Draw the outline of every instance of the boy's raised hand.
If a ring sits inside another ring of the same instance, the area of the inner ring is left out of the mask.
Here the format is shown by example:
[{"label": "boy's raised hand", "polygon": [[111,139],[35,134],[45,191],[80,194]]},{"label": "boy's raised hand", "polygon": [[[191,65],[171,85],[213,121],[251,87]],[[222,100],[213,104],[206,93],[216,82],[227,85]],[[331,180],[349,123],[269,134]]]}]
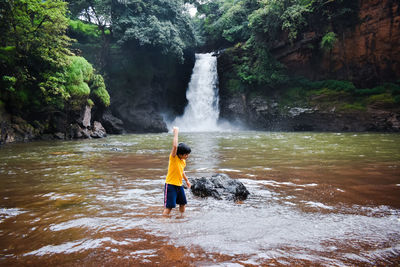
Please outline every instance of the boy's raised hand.
[{"label": "boy's raised hand", "polygon": [[173,140],[173,144],[171,152],[171,154],[174,158],[176,156],[178,144],[178,136],[179,128],[175,126],[173,128],[173,133],[174,137]]}]

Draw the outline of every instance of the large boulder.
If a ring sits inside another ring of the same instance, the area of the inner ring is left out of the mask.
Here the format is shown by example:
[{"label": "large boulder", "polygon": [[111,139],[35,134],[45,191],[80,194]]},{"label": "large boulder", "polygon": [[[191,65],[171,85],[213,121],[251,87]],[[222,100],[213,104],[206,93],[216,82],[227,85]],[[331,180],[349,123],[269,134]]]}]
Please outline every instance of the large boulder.
[{"label": "large boulder", "polygon": [[113,115],[110,109],[108,109],[102,114],[101,121],[101,122],[105,129],[107,133],[114,134],[120,134],[124,133],[124,126],[123,121]]},{"label": "large boulder", "polygon": [[36,139],[39,139],[40,135],[43,131],[43,127],[40,123],[36,122],[31,124],[26,121],[18,116],[13,116],[9,115],[2,113],[4,114],[0,114],[0,145],[3,144],[17,142],[24,142]]},{"label": "large boulder", "polygon": [[224,199],[228,200],[241,201],[247,199],[249,192],[245,186],[239,181],[231,178],[225,174],[216,174],[208,178],[204,177],[198,178],[194,178],[190,179],[191,185],[192,183],[191,189],[192,193],[196,196],[203,197],[208,197],[210,196],[220,200]]},{"label": "large boulder", "polygon": [[128,132],[140,132],[153,133],[166,132],[168,131],[167,126],[159,112],[157,112],[153,104],[146,102],[138,104],[128,102],[124,103],[123,102],[119,105],[114,107],[114,111],[117,116],[123,121],[124,127]]}]

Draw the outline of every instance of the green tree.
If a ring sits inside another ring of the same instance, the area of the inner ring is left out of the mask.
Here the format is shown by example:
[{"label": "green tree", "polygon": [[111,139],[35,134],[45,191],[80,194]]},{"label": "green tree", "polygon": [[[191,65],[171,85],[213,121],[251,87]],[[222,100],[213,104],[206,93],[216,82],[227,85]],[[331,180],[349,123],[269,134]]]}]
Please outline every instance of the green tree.
[{"label": "green tree", "polygon": [[333,48],[337,40],[337,37],[335,33],[333,32],[327,32],[322,38],[320,45],[321,48],[326,51],[331,51]]},{"label": "green tree", "polygon": [[223,1],[214,1],[197,4],[198,13],[197,18],[197,23],[202,25],[203,30],[202,33],[205,37],[207,43],[210,43],[218,47],[226,46],[245,41],[250,37],[250,33],[248,25],[248,15],[253,11],[259,7],[258,1],[252,0],[237,1],[233,0],[225,0]]},{"label": "green tree", "polygon": [[[0,24],[0,31],[5,34],[0,35],[0,83],[1,87],[0,100],[6,103],[13,113],[21,113],[22,115],[38,113],[49,113],[62,110],[69,101],[77,110],[87,101],[91,92],[89,86],[93,84],[94,76],[94,69],[84,58],[73,56],[68,47],[72,41],[65,33],[70,21],[66,18],[67,4],[61,0],[2,0],[0,6],[0,15],[3,19]],[[101,88],[101,94],[106,97],[104,82],[101,78],[93,88]],[[109,104],[109,98],[105,105]]]},{"label": "green tree", "polygon": [[[71,39],[65,35],[65,31],[68,26],[68,20],[66,17],[67,10],[65,1],[57,0],[42,1],[40,0],[2,0],[0,6],[0,18],[1,16],[0,30],[2,33],[0,37],[1,54],[0,67],[0,71],[2,86],[1,98],[8,101],[7,103],[17,109],[25,107],[36,109],[40,109],[43,99],[43,94],[38,85],[40,83],[45,83],[49,85],[42,89],[51,91],[54,96],[64,97],[65,94],[55,81],[61,77],[56,73],[63,69],[68,63],[67,56],[71,54],[68,49]],[[13,77],[13,82],[11,87],[9,82],[6,77]]]},{"label": "green tree", "polygon": [[163,55],[171,55],[183,61],[183,54],[185,49],[196,45],[196,40],[192,24],[188,12],[184,9],[183,0],[136,0],[134,1],[114,1],[112,4],[112,25],[114,36],[121,47],[128,48],[137,48],[146,47],[159,50]]},{"label": "green tree", "polygon": [[[74,20],[71,24],[71,28],[74,33],[80,35],[80,33],[89,34],[91,38],[94,34],[99,35],[90,28],[90,25],[96,25],[98,29],[100,40],[96,40],[96,42],[100,41],[100,49],[97,58],[96,66],[99,68],[100,72],[104,72],[105,67],[109,53],[110,46],[112,39],[112,22],[111,20],[112,0],[91,0],[87,1],[81,0],[68,0],[68,6],[71,12],[71,16]],[[86,21],[89,24],[79,23],[80,20]]]}]

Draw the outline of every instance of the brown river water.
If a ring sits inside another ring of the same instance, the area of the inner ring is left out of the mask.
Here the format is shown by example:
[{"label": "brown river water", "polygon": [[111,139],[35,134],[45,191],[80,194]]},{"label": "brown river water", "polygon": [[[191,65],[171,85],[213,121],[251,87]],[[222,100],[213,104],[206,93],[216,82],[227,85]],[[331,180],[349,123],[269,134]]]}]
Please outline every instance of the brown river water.
[{"label": "brown river water", "polygon": [[179,139],[193,147],[186,170],[189,177],[209,176],[214,173],[225,173],[242,182],[251,193],[248,199],[240,203],[195,197],[187,190],[188,205],[183,219],[175,209],[170,218],[162,218],[163,188],[172,140],[172,134],[123,135],[94,140],[38,142],[0,146],[0,266],[400,266],[400,135],[368,133],[310,133],[248,132],[183,133]]}]

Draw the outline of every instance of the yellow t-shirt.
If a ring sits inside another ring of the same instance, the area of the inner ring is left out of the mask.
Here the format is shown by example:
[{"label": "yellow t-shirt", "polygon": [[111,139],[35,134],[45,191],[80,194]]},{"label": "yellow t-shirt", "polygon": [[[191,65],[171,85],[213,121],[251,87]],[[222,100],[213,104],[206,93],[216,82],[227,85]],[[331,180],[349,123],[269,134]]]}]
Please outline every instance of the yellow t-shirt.
[{"label": "yellow t-shirt", "polygon": [[182,182],[184,169],[186,165],[186,162],[183,158],[182,160],[176,155],[174,158],[170,153],[169,161],[168,172],[165,183],[178,186],[182,186]]}]

